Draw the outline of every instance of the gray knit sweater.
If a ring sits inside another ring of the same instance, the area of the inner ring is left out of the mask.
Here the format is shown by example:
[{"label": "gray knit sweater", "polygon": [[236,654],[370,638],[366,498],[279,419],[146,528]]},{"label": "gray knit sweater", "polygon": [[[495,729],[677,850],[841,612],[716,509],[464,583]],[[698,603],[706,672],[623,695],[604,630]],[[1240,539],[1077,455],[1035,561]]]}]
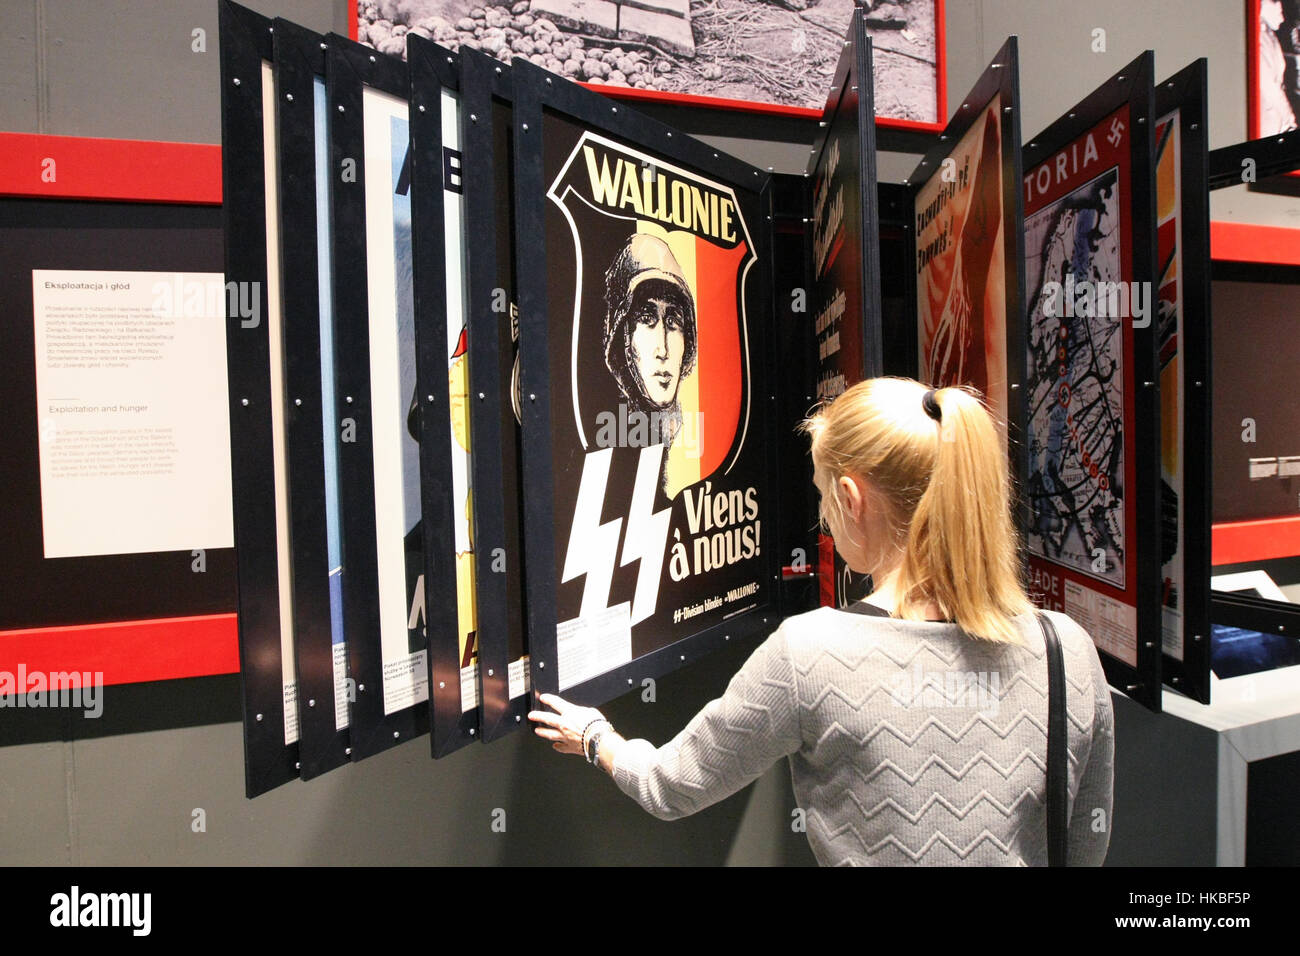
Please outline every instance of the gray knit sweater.
[{"label": "gray knit sweater", "polygon": [[[794,791],[816,859],[823,865],[1046,865],[1047,858],[1044,804],[1047,700],[1047,673],[1043,636],[1032,614],[1016,618],[1024,646],[988,643],[966,637],[955,624],[904,621],[823,608],[787,619],[751,656],[720,697],[707,704],[672,741],[657,749],[646,740],[631,740],[619,751],[613,771],[617,786],[660,819],[673,819],[702,810],[752,782],[783,756],[789,757]],[[1063,614],[1051,612],[1064,652],[1067,691],[1070,815],[1068,864],[1101,865],[1110,841],[1113,772],[1113,715],[1110,694],[1094,644],[1080,626]]]}]

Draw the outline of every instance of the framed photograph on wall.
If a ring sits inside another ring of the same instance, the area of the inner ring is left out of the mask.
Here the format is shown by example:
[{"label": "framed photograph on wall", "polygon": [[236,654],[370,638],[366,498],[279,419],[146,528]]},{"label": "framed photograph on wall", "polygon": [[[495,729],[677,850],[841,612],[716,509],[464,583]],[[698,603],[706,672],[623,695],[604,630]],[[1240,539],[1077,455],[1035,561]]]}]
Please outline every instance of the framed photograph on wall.
[{"label": "framed photograph on wall", "polygon": [[[1296,134],[1300,127],[1300,2],[1296,0],[1245,0],[1246,25],[1247,95],[1247,140],[1268,140]],[[1291,170],[1275,175],[1267,174],[1255,164],[1258,156],[1252,155],[1248,174],[1237,168],[1232,174],[1238,183],[1245,182],[1249,190],[1282,195],[1300,195],[1300,171]]]},{"label": "framed photograph on wall", "polygon": [[[348,0],[351,37],[383,52],[403,56],[407,32],[426,37],[452,49],[472,47],[505,63],[522,60],[615,97],[818,119],[856,6],[855,0],[527,0],[493,5],[472,0]],[[863,25],[873,44],[876,120],[883,126],[937,133],[946,119],[945,0],[894,0],[863,11]]]},{"label": "framed photograph on wall", "polygon": [[1246,0],[1247,35],[1246,40],[1247,66],[1248,138],[1253,140],[1286,132],[1300,128],[1300,78],[1295,65],[1300,57],[1300,4],[1293,0]]}]

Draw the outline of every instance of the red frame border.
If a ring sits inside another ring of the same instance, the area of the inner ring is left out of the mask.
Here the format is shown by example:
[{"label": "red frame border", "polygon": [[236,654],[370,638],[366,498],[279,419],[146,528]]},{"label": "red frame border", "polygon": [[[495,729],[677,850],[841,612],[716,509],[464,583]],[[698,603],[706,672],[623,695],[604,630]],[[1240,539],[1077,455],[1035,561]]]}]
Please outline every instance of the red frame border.
[{"label": "red frame border", "polygon": [[[0,132],[0,195],[42,198],[79,199],[220,205],[222,199],[221,152],[220,145],[90,138],[21,133]],[[46,182],[43,175],[53,159],[54,182]]]},{"label": "red frame border", "polygon": [[1212,526],[1212,567],[1289,557],[1300,554],[1300,516],[1283,517],[1218,523]]},{"label": "red frame border", "polygon": [[[812,108],[693,94],[671,93],[580,83],[584,87],[615,99],[636,101],[641,100],[698,108],[726,109],[741,112],[821,120],[822,108]],[[946,54],[946,0],[935,0],[936,86],[936,121],[932,123],[878,116],[875,123],[880,127],[931,133],[939,133],[945,129],[948,116]],[[348,37],[354,41],[358,39],[358,0],[348,0]]]},{"label": "red frame border", "polygon": [[239,671],[236,613],[21,629],[0,632],[0,670],[16,675],[20,666],[29,674],[76,671],[102,675],[103,686],[234,673]]},{"label": "red frame border", "polygon": [[1212,221],[1210,225],[1210,239],[1211,257],[1212,261],[1239,262],[1292,266],[1300,266],[1300,229],[1224,221]]},{"label": "red frame border", "polygon": [[[222,198],[221,151],[220,145],[107,139],[0,132],[0,197],[220,205]],[[145,620],[116,621],[0,631],[0,669],[16,675],[20,664],[28,673],[70,671],[101,673],[104,686],[239,672],[236,614],[224,613]],[[54,159],[54,182],[42,180],[45,160]]]}]

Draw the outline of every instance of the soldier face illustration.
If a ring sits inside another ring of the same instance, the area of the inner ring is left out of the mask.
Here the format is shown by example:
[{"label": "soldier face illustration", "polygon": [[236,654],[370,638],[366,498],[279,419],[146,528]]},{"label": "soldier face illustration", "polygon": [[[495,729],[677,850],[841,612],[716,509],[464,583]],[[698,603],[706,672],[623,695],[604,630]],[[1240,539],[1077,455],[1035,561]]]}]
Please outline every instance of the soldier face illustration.
[{"label": "soldier face illustration", "polygon": [[672,295],[648,296],[634,307],[630,321],[629,360],[643,394],[651,403],[660,408],[668,407],[676,398],[685,347],[684,320],[682,309]]},{"label": "soldier face illustration", "polygon": [[651,235],[638,234],[631,236],[612,262],[606,274],[606,300],[608,309],[605,336],[606,364],[635,411],[671,411],[676,408],[679,383],[695,367],[696,333],[694,300],[681,268],[665,242]]}]

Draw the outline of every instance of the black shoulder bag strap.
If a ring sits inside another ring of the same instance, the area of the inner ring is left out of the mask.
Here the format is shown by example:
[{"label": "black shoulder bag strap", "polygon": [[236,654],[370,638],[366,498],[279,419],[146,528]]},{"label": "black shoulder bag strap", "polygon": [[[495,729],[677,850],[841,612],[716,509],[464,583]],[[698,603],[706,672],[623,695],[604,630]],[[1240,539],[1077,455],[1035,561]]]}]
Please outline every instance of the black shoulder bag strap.
[{"label": "black shoulder bag strap", "polygon": [[1046,811],[1048,826],[1048,866],[1065,866],[1067,854],[1068,761],[1064,661],[1058,637],[1053,624],[1045,614],[1038,612],[1037,617],[1044,636],[1048,669],[1048,737]]}]

